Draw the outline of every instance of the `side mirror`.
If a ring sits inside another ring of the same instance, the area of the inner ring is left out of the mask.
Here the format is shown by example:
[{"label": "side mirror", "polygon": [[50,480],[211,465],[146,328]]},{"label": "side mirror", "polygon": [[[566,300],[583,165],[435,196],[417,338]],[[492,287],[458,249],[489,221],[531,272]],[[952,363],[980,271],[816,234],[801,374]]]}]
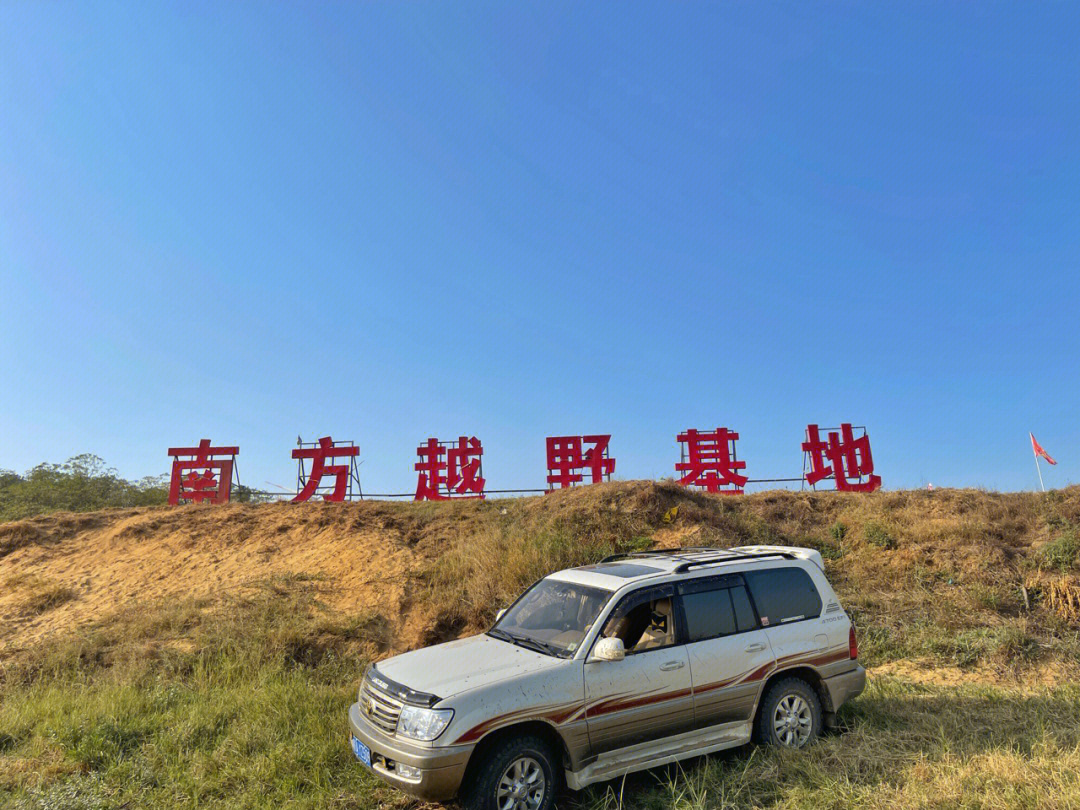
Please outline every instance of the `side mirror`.
[{"label": "side mirror", "polygon": [[614,662],[623,660],[625,657],[625,648],[624,643],[621,638],[615,637],[601,638],[596,644],[594,648],[592,658],[593,660]]},{"label": "side mirror", "polygon": [[496,622],[497,622],[502,619],[502,617],[506,614],[507,610],[507,609],[504,608],[499,610],[496,615]]}]

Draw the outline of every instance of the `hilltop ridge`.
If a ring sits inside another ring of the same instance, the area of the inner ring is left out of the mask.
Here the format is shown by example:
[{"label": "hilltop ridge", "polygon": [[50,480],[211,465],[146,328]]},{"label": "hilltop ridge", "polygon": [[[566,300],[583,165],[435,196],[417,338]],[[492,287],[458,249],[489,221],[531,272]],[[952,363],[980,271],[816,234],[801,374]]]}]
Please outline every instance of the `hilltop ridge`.
[{"label": "hilltop ridge", "polygon": [[775,491],[737,497],[690,492],[667,481],[602,484],[531,498],[430,503],[392,502],[231,504],[217,507],[154,507],[54,514],[0,525],[0,655],[15,655],[38,642],[101,627],[121,612],[183,602],[207,613],[259,594],[282,597],[299,589],[311,596],[306,610],[358,617],[380,629],[365,640],[375,656],[478,630],[527,584],[550,570],[591,561],[613,551],[689,545],[732,545],[764,542],[814,546],[822,551],[830,577],[863,633],[864,647],[880,662],[927,655],[962,666],[978,663],[1011,668],[1049,659],[1076,664],[1063,645],[1075,636],[1078,540],[1080,486],[1049,493],[996,493],[971,490],[902,491],[855,494]]}]

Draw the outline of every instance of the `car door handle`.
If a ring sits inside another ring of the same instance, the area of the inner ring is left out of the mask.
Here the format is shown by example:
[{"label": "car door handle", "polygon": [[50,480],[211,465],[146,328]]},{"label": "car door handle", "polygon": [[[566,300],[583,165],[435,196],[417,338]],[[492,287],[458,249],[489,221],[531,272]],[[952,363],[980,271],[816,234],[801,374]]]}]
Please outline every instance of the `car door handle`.
[{"label": "car door handle", "polygon": [[684,662],[680,661],[670,661],[660,666],[660,671],[671,671],[680,669],[684,667]]},{"label": "car door handle", "polygon": [[763,643],[757,642],[749,645],[745,648],[745,652],[749,653],[761,651],[765,649],[766,645]]}]

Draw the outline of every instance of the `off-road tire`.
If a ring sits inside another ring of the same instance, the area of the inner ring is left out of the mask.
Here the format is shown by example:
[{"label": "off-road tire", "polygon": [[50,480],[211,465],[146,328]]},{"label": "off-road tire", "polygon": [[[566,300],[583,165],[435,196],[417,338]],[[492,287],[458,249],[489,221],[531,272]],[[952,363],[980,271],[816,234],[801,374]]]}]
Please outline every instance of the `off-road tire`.
[{"label": "off-road tire", "polygon": [[459,801],[466,810],[499,810],[497,799],[500,783],[511,765],[523,759],[535,762],[542,772],[545,786],[542,800],[534,806],[529,804],[530,810],[551,810],[558,789],[561,783],[561,771],[556,757],[546,741],[535,735],[508,736],[495,740],[483,750],[478,752],[483,758],[471,773],[459,796]]},{"label": "off-road tire", "polygon": [[[755,724],[754,736],[756,742],[781,747],[804,748],[820,735],[823,725],[823,716],[820,700],[814,688],[802,678],[792,677],[781,679],[770,686],[763,698]],[[778,733],[777,724],[792,714],[809,719],[809,728],[803,731],[804,724],[800,721],[793,724],[790,733],[783,729]]]}]

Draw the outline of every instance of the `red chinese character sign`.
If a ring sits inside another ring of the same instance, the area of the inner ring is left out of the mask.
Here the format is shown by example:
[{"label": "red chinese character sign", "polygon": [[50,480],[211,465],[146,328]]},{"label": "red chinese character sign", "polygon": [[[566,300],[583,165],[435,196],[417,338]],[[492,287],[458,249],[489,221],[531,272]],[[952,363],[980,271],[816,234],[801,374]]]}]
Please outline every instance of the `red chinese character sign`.
[{"label": "red chinese character sign", "polygon": [[226,503],[230,500],[236,456],[239,452],[238,447],[212,447],[209,439],[202,439],[197,447],[179,448],[169,448],[168,453],[173,457],[168,504],[177,505],[184,501],[195,503]]},{"label": "red chinese character sign", "polygon": [[[855,428],[849,423],[843,423],[838,429],[826,428],[827,440],[823,442],[818,425],[811,424],[806,427],[806,441],[801,445],[804,452],[804,474],[806,482],[812,486],[830,478],[834,480],[836,491],[873,492],[881,487],[881,477],[874,474],[874,467],[868,435],[864,427]],[[856,437],[855,430],[862,434]]]},{"label": "red chinese character sign", "polygon": [[[356,460],[360,449],[352,442],[335,443],[330,437],[322,437],[317,442],[303,443],[298,436],[298,448],[292,451],[292,457],[298,460],[298,493],[293,502],[306,502],[316,495],[320,495],[323,501],[340,502],[353,495],[354,483],[357,494],[361,495]],[[330,464],[326,462],[338,459],[348,459],[348,463]],[[334,479],[330,484],[323,483],[323,478]],[[311,464],[310,472],[305,465],[309,460]]]},{"label": "red chinese character sign", "polygon": [[746,462],[737,460],[735,445],[740,435],[721,426],[714,431],[702,432],[692,429],[678,435],[677,439],[681,445],[682,461],[674,466],[676,471],[683,473],[678,483],[687,486],[697,486],[709,492],[728,494],[741,494],[748,478],[738,472],[746,467]]},{"label": "red chinese character sign", "polygon": [[573,486],[584,481],[585,470],[589,472],[592,484],[608,480],[615,469],[615,459],[609,457],[608,451],[611,435],[606,435],[547,437],[546,442],[548,476],[547,477],[548,491]]},{"label": "red chinese character sign", "polygon": [[417,449],[419,461],[413,467],[419,473],[415,500],[445,500],[453,498],[484,498],[485,479],[483,478],[481,458],[483,454],[482,444],[477,438],[461,436],[456,442],[445,443],[431,437]]}]

